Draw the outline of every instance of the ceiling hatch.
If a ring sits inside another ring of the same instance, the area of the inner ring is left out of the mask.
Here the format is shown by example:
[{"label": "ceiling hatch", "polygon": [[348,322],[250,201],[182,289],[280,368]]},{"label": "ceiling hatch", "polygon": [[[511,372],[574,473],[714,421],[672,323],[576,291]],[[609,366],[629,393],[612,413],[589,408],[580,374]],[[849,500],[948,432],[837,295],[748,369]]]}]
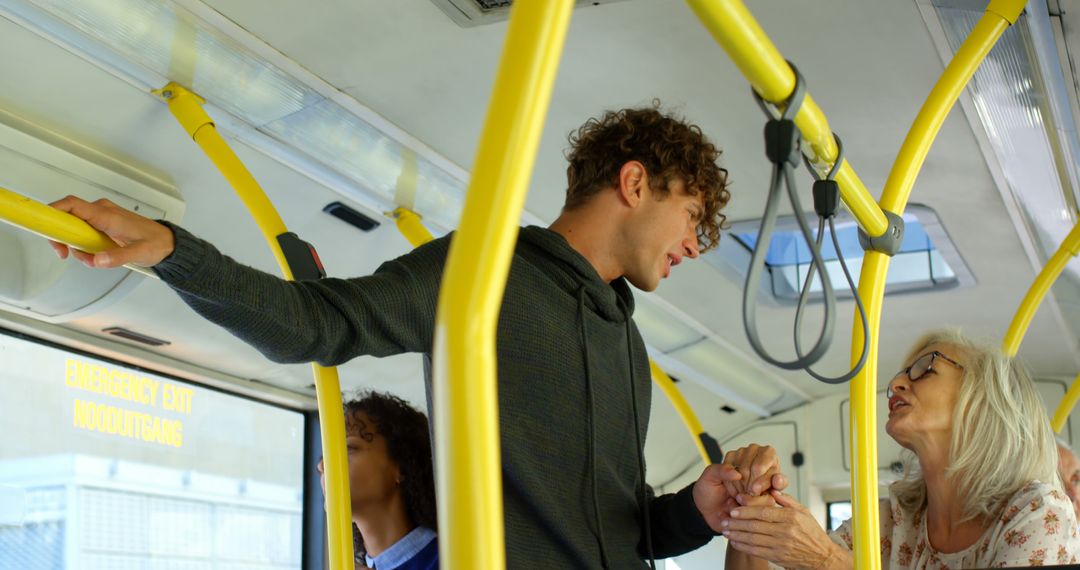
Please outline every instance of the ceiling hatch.
[{"label": "ceiling hatch", "polygon": [[[484,25],[506,20],[513,0],[432,0],[442,11],[461,27],[472,27],[480,25]],[[593,6],[615,2],[621,0],[576,0],[576,7]]]}]

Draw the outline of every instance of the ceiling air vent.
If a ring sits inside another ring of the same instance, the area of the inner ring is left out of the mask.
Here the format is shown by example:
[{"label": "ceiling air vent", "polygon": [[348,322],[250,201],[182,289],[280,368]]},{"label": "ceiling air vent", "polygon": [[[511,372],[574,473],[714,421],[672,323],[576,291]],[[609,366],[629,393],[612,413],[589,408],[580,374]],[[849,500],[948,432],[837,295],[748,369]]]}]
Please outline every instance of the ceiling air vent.
[{"label": "ceiling air vent", "polygon": [[168,346],[171,342],[140,333],[122,327],[114,326],[102,329],[102,332],[128,340],[148,345],[153,347]]},{"label": "ceiling air vent", "polygon": [[[512,0],[431,0],[434,4],[440,7],[454,22],[463,27],[472,27],[507,20]],[[620,0],[577,0],[576,7],[593,6],[615,2]]]}]

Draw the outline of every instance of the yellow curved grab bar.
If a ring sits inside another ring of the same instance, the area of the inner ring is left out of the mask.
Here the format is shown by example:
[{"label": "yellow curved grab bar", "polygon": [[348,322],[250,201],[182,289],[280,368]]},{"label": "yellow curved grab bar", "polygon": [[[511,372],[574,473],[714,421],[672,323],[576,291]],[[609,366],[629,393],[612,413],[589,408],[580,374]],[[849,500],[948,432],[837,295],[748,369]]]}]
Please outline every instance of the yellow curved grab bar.
[{"label": "yellow curved grab bar", "polygon": [[[709,465],[715,460],[721,459],[711,457],[705,442],[708,436],[695,413],[671,379],[655,362],[649,359],[653,380],[663,391],[677,411],[692,437],[705,465]],[[422,224],[420,216],[407,208],[399,207],[390,214],[395,218],[398,229],[413,247],[418,247],[434,238]]]},{"label": "yellow curved grab bar", "polygon": [[1064,240],[1059,248],[1046,263],[1038,275],[1023,299],[1006,333],[1002,349],[1008,356],[1015,356],[1037,309],[1053,284],[1063,271],[1070,259],[1080,254],[1080,223],[1077,223]]},{"label": "yellow curved grab bar", "polygon": [[1052,419],[1052,427],[1056,433],[1060,433],[1067,421],[1068,417],[1078,401],[1080,401],[1080,374],[1078,374],[1061,402],[1055,412]]},{"label": "yellow curved grab bar", "polygon": [[[345,440],[345,428],[340,383],[336,368],[325,367],[312,363],[320,421],[326,483],[326,507],[330,570],[350,570],[354,568],[351,506]],[[293,280],[292,272],[277,240],[277,236],[287,232],[285,224],[254,178],[228,146],[217,131],[212,120],[202,107],[203,99],[181,86],[172,83],[155,92],[164,98],[175,118],[207,155],[234,189],[251,213],[278,263],[286,279]]]},{"label": "yellow curved grab bar", "polygon": [[[863,569],[877,569],[880,565],[880,541],[878,521],[878,499],[876,421],[876,381],[879,333],[885,283],[890,257],[878,252],[868,251],[865,255],[860,277],[859,292],[866,309],[870,334],[867,364],[851,384],[851,421],[852,446],[851,450],[853,499],[854,552],[856,567]],[[944,119],[974,72],[1004,31],[1018,16],[1026,1],[1020,0],[995,0],[949,63],[920,110],[898,154],[880,201],[883,210],[901,214],[906,206],[915,178]],[[861,325],[856,314],[853,335],[852,363],[857,361],[861,353],[863,339]]]},{"label": "yellow curved grab bar", "polygon": [[438,302],[433,359],[438,483],[440,544],[440,561],[443,568],[498,570],[505,568],[505,551],[495,358],[495,331],[523,205],[574,0],[517,0],[512,7],[504,47],[458,230],[451,243]]},{"label": "yellow curved grab bar", "polygon": [[[84,252],[95,253],[115,248],[116,244],[105,234],[97,230],[78,217],[61,211],[15,192],[0,187],[0,220],[51,240],[63,243]],[[147,268],[129,264],[123,267],[156,279],[157,275]]]},{"label": "yellow curved grab bar", "polygon": [[[902,214],[917,176],[934,140],[950,110],[976,70],[1000,37],[1022,10],[1027,0],[1012,0],[1003,2],[993,2],[951,60],[926,100],[907,135],[887,180],[880,204],[883,209],[898,214]],[[991,7],[1003,8],[1005,4],[1011,4],[1013,9],[1011,19],[1001,15],[1005,10],[991,11]]]},{"label": "yellow curved grab bar", "polygon": [[[754,88],[765,100],[776,103],[785,101],[794,89],[796,79],[788,64],[743,3],[738,0],[686,0],[689,5]],[[888,221],[846,159],[835,176],[839,185],[843,201],[861,227],[871,236],[881,236],[887,231]],[[836,160],[838,149],[825,115],[808,93],[794,121],[807,144],[811,160],[819,170],[825,171]]]},{"label": "yellow curved grab bar", "polygon": [[720,457],[712,457],[706,445],[708,436],[695,413],[669,376],[651,359],[649,360],[653,380],[661,389],[672,403],[692,437],[705,465],[711,465],[714,461],[721,461]]}]

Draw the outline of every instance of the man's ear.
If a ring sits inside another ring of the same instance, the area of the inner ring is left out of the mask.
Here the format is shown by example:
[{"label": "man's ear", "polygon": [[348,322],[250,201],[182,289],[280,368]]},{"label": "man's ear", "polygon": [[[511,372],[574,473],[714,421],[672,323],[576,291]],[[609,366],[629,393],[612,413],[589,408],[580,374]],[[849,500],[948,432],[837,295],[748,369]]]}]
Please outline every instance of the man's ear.
[{"label": "man's ear", "polygon": [[636,207],[645,196],[648,186],[648,177],[644,166],[640,161],[633,160],[627,162],[620,168],[617,191],[621,201],[631,207]]}]

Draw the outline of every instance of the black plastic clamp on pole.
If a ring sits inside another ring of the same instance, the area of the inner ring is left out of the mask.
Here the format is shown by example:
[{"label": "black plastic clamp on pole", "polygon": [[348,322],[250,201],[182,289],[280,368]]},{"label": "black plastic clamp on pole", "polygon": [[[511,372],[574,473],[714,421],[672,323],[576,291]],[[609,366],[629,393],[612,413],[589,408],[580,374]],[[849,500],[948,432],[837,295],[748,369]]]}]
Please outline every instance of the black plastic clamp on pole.
[{"label": "black plastic clamp on pole", "polygon": [[294,232],[286,232],[277,236],[277,240],[295,281],[318,280],[326,276],[321,260],[313,246],[300,238]]},{"label": "black plastic clamp on pole", "polygon": [[807,157],[803,157],[807,169],[815,179],[813,186],[814,208],[819,217],[827,219],[835,216],[839,207],[840,197],[839,185],[835,179],[836,174],[844,161],[844,149],[842,141],[836,133],[832,133],[834,139],[837,146],[837,155],[832,166],[825,177],[821,177],[816,169]]},{"label": "black plastic clamp on pole", "polygon": [[[859,360],[847,373],[836,377],[827,377],[818,373],[809,366],[804,369],[812,377],[827,384],[840,384],[850,380],[861,371],[868,357],[869,345],[865,340],[869,338],[869,328],[865,308],[858,293],[858,289],[844,259],[837,236],[835,225],[835,217],[840,198],[839,185],[835,180],[835,176],[844,160],[844,146],[839,136],[833,133],[837,148],[837,156],[827,175],[823,179],[809,160],[805,159],[806,166],[816,180],[813,187],[815,203],[815,210],[819,217],[818,235],[814,245],[819,251],[822,244],[825,224],[828,224],[833,246],[837,254],[837,259],[853,296],[862,326],[864,343]],[[796,354],[801,356],[800,324],[804,308],[809,298],[809,290],[815,268],[811,266],[799,298],[796,314],[795,339]]]},{"label": "black plastic clamp on pole", "polygon": [[718,441],[706,432],[703,432],[697,435],[705,450],[707,456],[711,464],[719,464],[723,462],[723,453]]},{"label": "black plastic clamp on pole", "polygon": [[[770,120],[766,127],[766,154],[773,163],[773,175],[765,210],[744,288],[743,307],[744,327],[752,348],[763,360],[781,368],[792,370],[802,369],[814,378],[826,383],[835,384],[848,381],[862,369],[868,355],[868,344],[864,342],[861,359],[848,373],[836,378],[824,377],[811,368],[827,351],[831,343],[835,320],[835,296],[821,251],[826,221],[831,231],[834,248],[840,253],[834,222],[840,198],[839,188],[834,178],[844,160],[842,141],[833,133],[838,149],[838,155],[824,180],[808,162],[816,181],[814,188],[815,210],[819,216],[817,237],[813,237],[806,221],[794,182],[794,169],[801,154],[794,120],[804,96],[804,80],[795,67],[789,62],[796,79],[796,84],[778,119],[770,106],[754,91],[755,98]],[[769,246],[776,221],[782,185],[786,187],[799,229],[811,251],[812,259],[804,286],[801,291],[795,316],[794,337],[796,360],[781,361],[772,357],[761,344],[756,325],[756,301],[764,264],[764,255]],[[802,317],[815,273],[820,277],[825,308],[824,317],[817,341],[808,353],[803,354],[800,334]],[[868,331],[866,314],[849,271],[841,255],[840,264],[857,303],[865,335]]]},{"label": "black plastic clamp on pole", "polygon": [[839,186],[835,180],[830,179],[816,180],[813,185],[814,209],[819,217],[827,219],[835,217],[838,209],[840,199]]}]

